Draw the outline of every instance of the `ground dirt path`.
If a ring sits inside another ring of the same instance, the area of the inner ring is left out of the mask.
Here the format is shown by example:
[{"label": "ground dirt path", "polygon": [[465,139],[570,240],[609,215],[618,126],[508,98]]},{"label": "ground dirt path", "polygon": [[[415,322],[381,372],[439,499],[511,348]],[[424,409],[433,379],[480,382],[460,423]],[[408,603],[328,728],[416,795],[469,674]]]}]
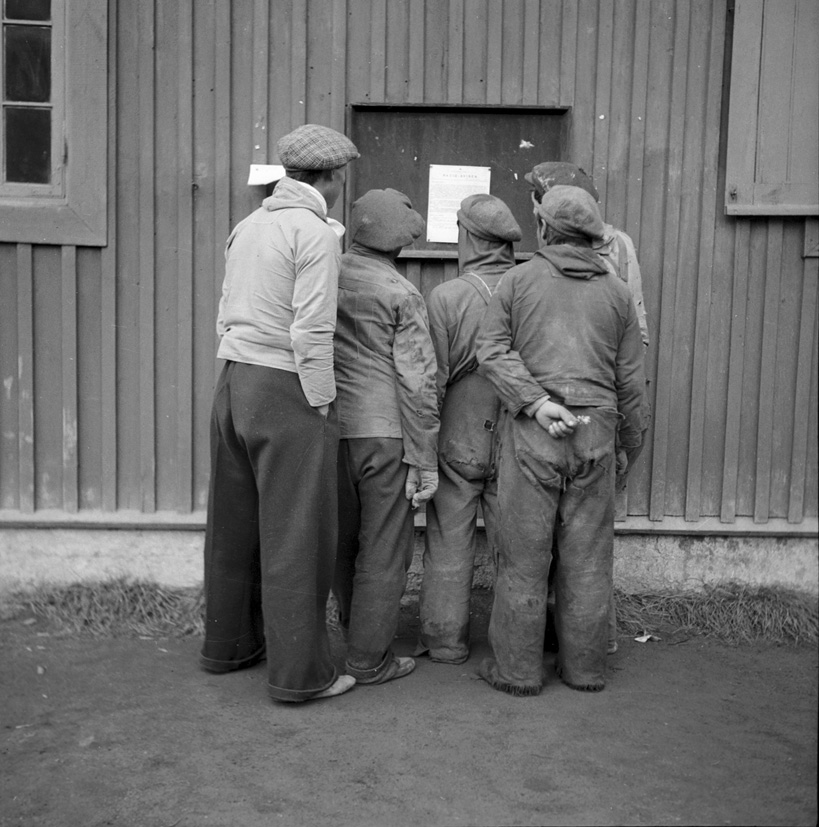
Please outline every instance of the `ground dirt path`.
[{"label": "ground dirt path", "polygon": [[[197,669],[197,639],[80,639],[56,636],[19,620],[0,622],[0,825],[67,827],[260,827],[279,824],[316,827],[492,825],[815,825],[817,820],[817,650],[752,644],[736,648],[698,639],[638,643],[627,637],[610,661],[609,686],[600,694],[579,693],[562,685],[554,676],[553,656],[547,655],[548,683],[541,696],[518,698],[497,692],[475,677],[474,668],[488,651],[485,637],[478,641],[472,658],[460,667],[437,665],[422,659],[412,676],[378,687],[359,687],[339,698],[299,705],[277,705],[266,698],[264,664],[241,673],[214,677]],[[405,623],[398,653],[409,654],[414,643]]]}]

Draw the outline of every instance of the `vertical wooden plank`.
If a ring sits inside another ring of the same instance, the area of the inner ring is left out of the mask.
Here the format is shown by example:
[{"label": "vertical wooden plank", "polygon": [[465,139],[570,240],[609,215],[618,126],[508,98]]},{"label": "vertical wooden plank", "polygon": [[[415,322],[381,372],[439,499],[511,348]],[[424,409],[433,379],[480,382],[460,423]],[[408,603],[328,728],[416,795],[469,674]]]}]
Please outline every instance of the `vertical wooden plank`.
[{"label": "vertical wooden plank", "polygon": [[447,103],[459,104],[463,101],[464,74],[464,0],[449,0],[449,15],[447,61]]},{"label": "vertical wooden plank", "polygon": [[268,0],[255,0],[253,10],[253,42],[252,89],[251,93],[252,105],[252,163],[263,164],[268,163],[268,87],[269,81],[268,58],[270,46],[269,4]]},{"label": "vertical wooden plank", "polygon": [[488,31],[489,10],[494,4],[487,4],[487,0],[470,0],[464,4],[463,25],[462,78],[462,104],[486,104],[487,85],[486,81],[489,58],[488,51]]},{"label": "vertical wooden plank", "polygon": [[[817,310],[817,280],[819,276],[819,258],[805,257],[803,261],[803,281],[796,378],[796,390],[793,408],[793,440],[790,473],[788,523],[800,523],[805,515],[805,491],[808,451],[810,398],[812,379],[815,378],[813,361],[816,348]],[[819,222],[807,220],[805,224],[806,230],[806,249],[808,245],[808,226],[819,226]]]},{"label": "vertical wooden plank", "polygon": [[138,230],[139,262],[139,444],[141,508],[146,512],[156,511],[156,479],[154,374],[155,370],[155,253],[154,236],[156,215],[155,202],[155,37],[155,2],[144,2],[139,5],[138,16],[140,50],[138,71],[140,80],[138,98],[140,150],[139,163],[139,226]]},{"label": "vertical wooden plank", "polygon": [[[345,121],[347,96],[346,84],[347,64],[347,0],[333,0],[332,13],[332,69],[330,83],[330,125],[339,131],[346,132],[348,126]],[[346,199],[340,198],[340,204],[345,203]]]},{"label": "vertical wooden plank", "polygon": [[[636,2],[634,6],[633,31],[634,40],[633,51],[633,65],[631,93],[631,111],[628,148],[628,183],[626,197],[626,217],[625,228],[631,237],[639,254],[641,245],[642,175],[644,160],[646,106],[647,102],[649,42],[650,24],[650,7],[648,3]],[[643,272],[643,283],[644,293],[659,292],[658,274]],[[651,335],[654,325],[651,319],[648,326]]]},{"label": "vertical wooden plank", "polygon": [[371,42],[369,86],[370,90],[370,100],[374,102],[382,102],[386,100],[386,0],[371,0]]},{"label": "vertical wooden plank", "polygon": [[107,246],[101,250],[101,321],[100,338],[101,360],[101,504],[104,512],[114,512],[117,507],[118,475],[117,450],[117,212],[117,164],[118,152],[117,107],[118,63],[119,55],[117,31],[118,21],[117,3],[110,3],[108,17],[108,154],[107,158],[108,216]]},{"label": "vertical wooden plank", "polygon": [[78,370],[77,325],[77,247],[65,245],[61,251],[61,283],[62,301],[61,316],[62,410],[62,501],[64,510],[72,514],[78,512]]},{"label": "vertical wooden plank", "polygon": [[[513,15],[513,9],[502,0],[496,0],[489,3],[485,17],[482,12],[475,15],[476,22],[486,26],[486,40],[485,103],[490,104],[500,104],[502,100],[502,82],[504,62],[504,40],[503,33],[505,17]],[[475,41],[466,31],[466,41],[472,47]]]},{"label": "vertical wooden plank", "polygon": [[776,350],[781,269],[783,227],[781,221],[773,220],[768,223],[768,250],[766,262],[765,299],[763,308],[762,357],[758,403],[759,416],[757,430],[757,439],[754,516],[754,523],[766,523],[769,516],[772,448],[776,369]]},{"label": "vertical wooden plank", "polygon": [[720,24],[721,10],[719,4],[697,3],[697,19],[692,22],[695,30],[702,31],[706,16],[710,18],[707,28],[710,34],[709,48],[703,74],[706,82],[703,99],[702,135],[703,145],[698,161],[701,171],[698,184],[700,217],[698,233],[700,247],[697,272],[697,283],[691,390],[691,417],[689,425],[689,445],[685,515],[685,520],[694,521],[702,515],[701,500],[706,411],[706,394],[697,390],[707,388],[708,348],[709,338],[717,195],[716,189],[719,134],[711,125],[718,123],[721,100],[722,72],[722,33]]},{"label": "vertical wooden plank", "polygon": [[560,105],[563,101],[561,90],[562,88],[563,68],[573,72],[573,65],[568,62],[562,63],[566,57],[563,48],[564,31],[566,24],[563,14],[563,0],[543,0],[537,4],[537,17],[533,25],[537,27],[538,39],[536,46],[537,52],[538,73],[537,104],[542,105]]},{"label": "vertical wooden plank", "polygon": [[576,44],[574,54],[574,99],[572,115],[571,144],[570,160],[594,176],[594,158],[597,105],[598,41],[597,36],[598,26],[599,4],[593,0],[579,0],[576,5]]},{"label": "vertical wooden plank", "polygon": [[608,151],[610,140],[611,108],[613,61],[614,6],[612,2],[598,5],[596,29],[597,36],[594,97],[592,163],[589,169],[603,205],[607,205]]},{"label": "vertical wooden plank", "polygon": [[[224,272],[224,247],[232,223],[230,209],[230,160],[232,153],[231,126],[231,90],[232,86],[231,63],[231,46],[232,36],[229,4],[214,0],[215,43],[214,92],[215,116],[214,132],[215,150],[214,184],[215,192],[213,238],[214,277],[212,286],[214,309],[218,309]],[[215,357],[218,344],[215,333],[215,315],[205,322],[212,332],[212,351],[214,367],[214,385],[222,366]]]},{"label": "vertical wooden plank", "polygon": [[[291,123],[288,128],[292,129],[305,122],[307,102],[307,64],[308,56],[305,46],[307,42],[308,30],[307,22],[308,18],[307,0],[292,0],[291,4],[292,22],[290,49],[291,56],[290,89],[291,102],[290,117]],[[267,7],[267,0],[256,0],[263,6]],[[262,47],[267,52],[267,42]],[[283,130],[280,134],[286,134],[287,130]]]},{"label": "vertical wooden plank", "polygon": [[733,523],[737,515],[737,481],[739,464],[740,420],[742,409],[742,382],[744,371],[744,361],[749,260],[750,226],[746,220],[737,224],[735,236],[735,250],[733,274],[733,290],[730,335],[729,366],[725,444],[723,464],[722,502],[720,518],[722,522]]},{"label": "vertical wooden plank", "polygon": [[408,58],[408,80],[407,99],[409,103],[420,103],[424,101],[426,39],[425,16],[425,9],[426,3],[422,2],[409,3]]},{"label": "vertical wooden plank", "polygon": [[424,79],[423,102],[438,102],[447,101],[449,44],[450,10],[447,4],[435,2],[424,2],[425,31],[424,52]]},{"label": "vertical wooden plank", "polygon": [[176,445],[176,508],[184,514],[192,510],[193,449],[193,199],[194,171],[193,148],[193,21],[194,8],[192,0],[178,0],[177,141],[177,290],[176,397],[177,436]]},{"label": "vertical wooden plank", "polygon": [[385,100],[397,104],[403,104],[407,102],[408,88],[409,61],[408,38],[409,4],[387,3],[385,10],[386,14],[385,29],[386,56],[385,61]]},{"label": "vertical wooden plank", "polygon": [[34,404],[34,308],[33,285],[33,253],[31,244],[17,244],[17,332],[18,372],[17,376],[18,396],[18,490],[19,510],[25,513],[33,513],[35,505]]},{"label": "vertical wooden plank", "polygon": [[522,62],[521,100],[524,105],[536,105],[538,101],[538,83],[540,67],[540,52],[539,48],[540,36],[540,20],[539,5],[537,0],[524,0],[523,17]]},{"label": "vertical wooden plank", "polygon": [[626,196],[628,184],[628,164],[631,135],[631,103],[634,69],[634,3],[630,0],[616,0],[612,10],[610,92],[606,116],[609,137],[605,155],[606,179],[604,213],[607,222],[622,229],[625,225]]},{"label": "vertical wooden plank", "polygon": [[561,106],[573,106],[575,102],[576,56],[578,45],[578,5],[577,0],[563,0],[561,20],[562,20],[560,54],[560,83],[559,100]]},{"label": "vertical wooden plank", "polygon": [[[675,139],[684,132],[686,78],[685,67],[688,49],[688,6],[682,3],[674,6],[674,44],[672,61],[669,120],[667,135],[676,138],[668,142],[667,181],[665,196],[665,228],[663,242],[663,290],[660,323],[657,373],[658,377],[654,417],[654,428],[651,494],[649,517],[654,521],[660,521],[666,514],[666,483],[669,428],[672,404],[673,349],[675,326],[679,229],[683,156],[682,142]],[[657,4],[652,7],[653,14],[669,16],[665,7]]]}]

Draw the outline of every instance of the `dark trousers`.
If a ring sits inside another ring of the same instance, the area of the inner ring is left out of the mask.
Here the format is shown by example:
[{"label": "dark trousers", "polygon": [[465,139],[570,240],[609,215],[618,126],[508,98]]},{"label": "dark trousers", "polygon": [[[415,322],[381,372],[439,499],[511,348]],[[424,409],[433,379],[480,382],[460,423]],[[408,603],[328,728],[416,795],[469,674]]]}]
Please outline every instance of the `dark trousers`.
[{"label": "dark trousers", "polygon": [[213,671],[225,671],[255,662],[266,644],[269,694],[276,700],[304,701],[332,685],[338,675],[331,659],[326,626],[326,606],[332,579],[337,531],[336,470],[338,431],[333,408],[326,418],[306,401],[297,373],[239,363],[227,362],[216,387],[211,420],[211,477],[205,545],[205,582],[206,622],[202,664]]},{"label": "dark trousers", "polygon": [[542,684],[542,664],[550,563],[554,536],[559,550],[555,589],[556,595],[555,618],[559,645],[558,672],[566,683],[583,689],[600,689],[604,687],[613,560],[615,459],[614,440],[618,413],[606,408],[571,408],[573,413],[591,418],[566,439],[553,439],[532,419],[506,416],[502,432],[499,477],[499,501],[502,538],[489,636],[496,662],[489,675],[495,684],[536,691]]},{"label": "dark trousers", "polygon": [[419,604],[422,649],[428,649],[432,660],[459,664],[469,656],[469,618],[474,566],[477,548],[477,520],[479,504],[483,515],[487,539],[492,555],[496,560],[498,540],[497,482],[495,478],[467,480],[456,469],[441,461],[439,465],[439,485],[434,498],[427,504],[423,579]]},{"label": "dark trousers", "polygon": [[410,501],[406,499],[404,489],[409,466],[402,462],[404,444],[400,438],[341,439],[339,446],[338,476],[339,534],[334,590],[339,605],[340,621],[347,638],[347,671],[361,682],[377,682],[390,666],[393,658],[392,644],[398,625],[401,598],[405,589],[406,575],[413,556],[414,524]]}]

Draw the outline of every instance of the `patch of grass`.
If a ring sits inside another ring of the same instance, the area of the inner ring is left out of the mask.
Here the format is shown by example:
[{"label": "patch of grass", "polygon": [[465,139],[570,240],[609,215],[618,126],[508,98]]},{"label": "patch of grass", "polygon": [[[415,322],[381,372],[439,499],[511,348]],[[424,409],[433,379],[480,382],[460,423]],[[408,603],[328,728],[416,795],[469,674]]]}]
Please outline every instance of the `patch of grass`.
[{"label": "patch of grass", "polygon": [[819,603],[815,596],[778,587],[750,587],[736,582],[704,587],[701,591],[629,594],[615,589],[615,600],[619,630],[631,634],[661,629],[666,629],[714,638],[733,644],[761,641],[785,644],[816,644],[819,640]]},{"label": "patch of grass", "polygon": [[[816,596],[777,587],[754,587],[729,583],[716,586],[705,586],[701,591],[628,594],[616,588],[615,596],[620,634],[639,634],[643,631],[706,636],[734,645],[751,642],[766,642],[794,645],[819,643],[819,603]],[[106,637],[127,636],[180,637],[203,634],[203,594],[201,588],[169,588],[143,581],[118,579],[102,582],[43,587],[14,595],[10,614],[14,616],[31,615],[44,621],[56,633]],[[491,590],[478,590],[473,600],[473,633],[484,634],[491,606]],[[407,595],[402,610],[404,625],[417,625],[417,595]],[[331,627],[337,627],[337,608],[332,598],[328,604],[327,620]]]},{"label": "patch of grass", "polygon": [[204,599],[201,588],[178,589],[162,587],[154,583],[136,580],[118,579],[102,582],[73,584],[66,586],[43,586],[32,591],[16,594],[13,599],[16,614],[29,613],[43,620],[57,632],[104,637],[119,636],[182,637],[190,635],[202,635]]}]

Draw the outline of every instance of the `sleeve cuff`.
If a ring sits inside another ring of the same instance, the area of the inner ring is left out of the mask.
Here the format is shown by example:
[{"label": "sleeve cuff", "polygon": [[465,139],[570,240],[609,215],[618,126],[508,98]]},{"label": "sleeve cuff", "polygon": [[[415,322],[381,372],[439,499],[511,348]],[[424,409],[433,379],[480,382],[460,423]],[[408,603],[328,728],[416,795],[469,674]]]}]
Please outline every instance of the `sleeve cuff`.
[{"label": "sleeve cuff", "polygon": [[546,402],[550,400],[550,396],[548,394],[544,394],[533,402],[526,405],[522,408],[522,412],[530,417],[534,417],[538,409]]}]

